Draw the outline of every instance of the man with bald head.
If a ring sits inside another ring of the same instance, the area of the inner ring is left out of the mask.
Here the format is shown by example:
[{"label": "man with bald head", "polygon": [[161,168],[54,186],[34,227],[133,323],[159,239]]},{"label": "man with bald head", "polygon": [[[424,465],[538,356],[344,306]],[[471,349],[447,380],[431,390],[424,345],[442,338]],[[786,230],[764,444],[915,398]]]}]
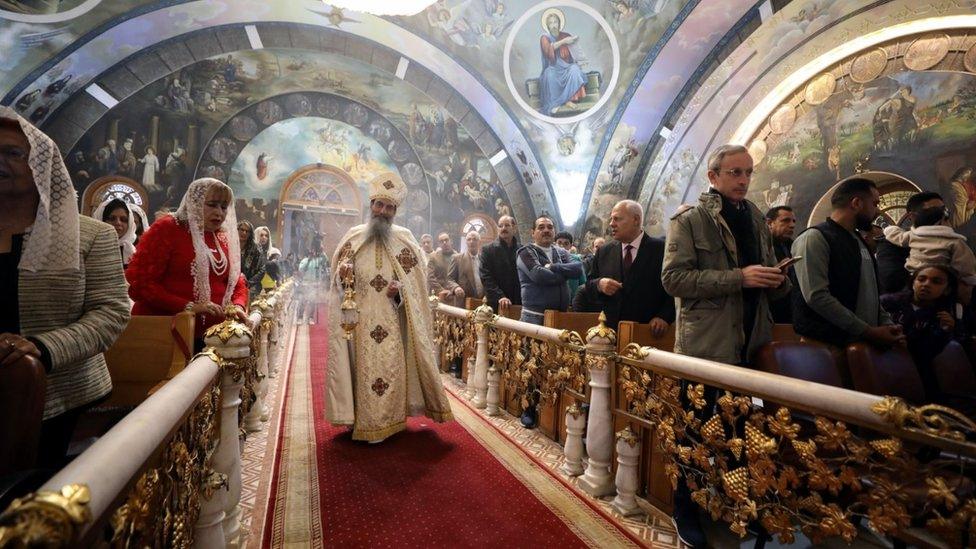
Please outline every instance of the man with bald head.
[{"label": "man with bald head", "polygon": [[479,274],[488,303],[494,310],[499,311],[511,305],[521,305],[521,290],[516,265],[516,252],[520,246],[516,234],[516,226],[514,217],[504,215],[497,220],[498,239],[484,246],[481,252]]},{"label": "man with bald head", "polygon": [[450,277],[456,255],[449,232],[442,232],[437,236],[438,248],[428,255],[428,284],[430,289],[443,303],[459,307],[464,307],[465,291]]},{"label": "man with bald head", "polygon": [[465,235],[465,241],[466,251],[456,254],[450,275],[452,280],[458,283],[463,290],[466,296],[480,300],[484,295],[484,291],[480,276],[480,268],[481,234],[472,230]]},{"label": "man with bald head", "polygon": [[643,230],[643,208],[634,200],[622,200],[615,205],[611,212],[610,227],[613,240],[601,246],[595,254],[587,277],[586,290],[589,307],[604,311],[607,317],[607,325],[616,328],[620,319],[650,324],[653,336],[662,336],[675,318],[674,299],[663,290],[661,275],[664,252],[664,241],[648,236]]}]

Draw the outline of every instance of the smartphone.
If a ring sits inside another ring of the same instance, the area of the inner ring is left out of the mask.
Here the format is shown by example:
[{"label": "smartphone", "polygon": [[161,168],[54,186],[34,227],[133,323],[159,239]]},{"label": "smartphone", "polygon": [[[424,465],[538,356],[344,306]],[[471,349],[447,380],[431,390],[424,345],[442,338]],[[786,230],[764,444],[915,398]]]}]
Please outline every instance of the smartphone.
[{"label": "smartphone", "polygon": [[795,256],[788,258],[786,258],[776,265],[776,267],[782,270],[794,264],[803,259],[802,256]]}]

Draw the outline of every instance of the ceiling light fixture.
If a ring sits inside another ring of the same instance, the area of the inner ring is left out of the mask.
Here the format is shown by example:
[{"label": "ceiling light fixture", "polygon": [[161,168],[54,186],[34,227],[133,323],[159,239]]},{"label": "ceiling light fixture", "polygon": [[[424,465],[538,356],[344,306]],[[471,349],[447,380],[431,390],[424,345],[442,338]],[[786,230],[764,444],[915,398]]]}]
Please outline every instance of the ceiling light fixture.
[{"label": "ceiling light fixture", "polygon": [[331,0],[327,1],[323,0],[323,3],[333,7],[371,14],[380,16],[385,15],[394,15],[407,16],[417,14],[434,3],[436,0]]}]

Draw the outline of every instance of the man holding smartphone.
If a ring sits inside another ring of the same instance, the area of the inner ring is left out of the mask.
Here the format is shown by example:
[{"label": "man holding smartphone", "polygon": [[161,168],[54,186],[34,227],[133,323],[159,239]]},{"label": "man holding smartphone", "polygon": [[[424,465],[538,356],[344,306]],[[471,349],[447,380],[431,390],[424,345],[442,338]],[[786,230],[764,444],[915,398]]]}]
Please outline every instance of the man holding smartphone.
[{"label": "man holding smartphone", "polygon": [[[710,189],[701,195],[697,206],[680,211],[672,217],[667,237],[662,276],[664,290],[677,299],[677,309],[675,353],[736,365],[748,365],[759,347],[771,340],[772,324],[768,311],[769,300],[789,294],[791,285],[783,270],[777,267],[770,234],[761,211],[745,198],[753,171],[753,161],[747,149],[739,145],[723,145],[711,153],[707,164]],[[673,521],[680,540],[695,548],[708,547],[688,485],[680,478],[674,498]],[[710,411],[715,401],[715,388],[707,388],[703,411]]]},{"label": "man holding smartphone", "polygon": [[[778,267],[784,267],[784,261],[792,259],[791,247],[793,242],[796,223],[796,217],[794,211],[790,206],[780,205],[769,209],[765,214],[766,222],[773,241],[773,247],[776,258],[779,262]],[[790,296],[788,295],[782,298],[770,301],[770,309],[775,323],[786,324],[792,324],[792,306]],[[792,274],[792,269],[787,265],[785,271],[790,278],[792,286],[796,286],[795,278]]]}]

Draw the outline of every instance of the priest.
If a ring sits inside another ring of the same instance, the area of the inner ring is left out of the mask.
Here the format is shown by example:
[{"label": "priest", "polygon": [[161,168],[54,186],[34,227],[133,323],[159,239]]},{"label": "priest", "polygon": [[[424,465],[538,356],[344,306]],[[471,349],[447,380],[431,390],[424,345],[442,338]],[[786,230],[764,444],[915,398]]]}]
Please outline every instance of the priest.
[{"label": "priest", "polygon": [[353,227],[340,239],[332,263],[334,267],[329,296],[329,346],[326,409],[327,418],[331,423],[352,426],[352,439],[376,443],[404,429],[408,415],[424,415],[438,422],[451,421],[452,415],[437,367],[432,315],[426,294],[427,282],[426,257],[409,229],[391,223],[408,190],[400,177],[392,173],[382,173],[369,183],[370,219],[368,223]]}]

